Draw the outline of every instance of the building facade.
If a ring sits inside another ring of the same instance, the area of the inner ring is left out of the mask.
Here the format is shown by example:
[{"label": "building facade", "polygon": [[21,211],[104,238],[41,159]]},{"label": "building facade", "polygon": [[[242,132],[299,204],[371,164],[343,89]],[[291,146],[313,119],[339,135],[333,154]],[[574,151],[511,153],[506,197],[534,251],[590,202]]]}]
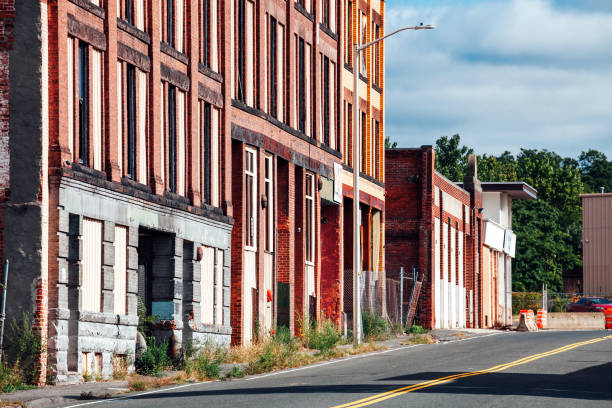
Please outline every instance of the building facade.
[{"label": "building facade", "polygon": [[467,174],[463,183],[454,183],[435,171],[435,153],[431,145],[413,149],[386,149],[387,196],[389,204],[387,218],[386,267],[388,276],[397,278],[401,266],[406,270],[416,267],[422,281],[422,287],[419,299],[419,322],[428,328],[490,327],[511,324],[511,261],[514,257],[516,238],[511,229],[511,199],[535,198],[536,191],[524,183],[482,183],[478,180],[476,156],[470,156]]},{"label": "building facade", "polygon": [[[353,202],[355,198],[353,182],[353,173],[358,170],[360,179],[360,191],[359,202],[360,214],[361,270],[366,271],[367,284],[376,288],[378,300],[383,302],[377,306],[384,311],[385,264],[384,257],[385,228],[384,115],[384,43],[380,42],[361,52],[358,61],[354,61],[354,43],[364,44],[383,36],[384,28],[384,12],[385,2],[381,0],[342,0],[343,8],[341,38],[340,46],[342,63],[340,71],[341,81],[339,115],[342,119],[341,148],[343,160],[342,183],[344,229],[343,234],[344,257],[344,308],[349,325],[352,320],[353,289]],[[354,72],[356,66],[358,70],[359,106],[354,106]],[[360,150],[361,163],[354,163],[353,148],[357,137]],[[354,115],[358,116],[358,129],[354,129]]]},{"label": "building facade", "polygon": [[[87,374],[111,375],[117,358],[134,358],[139,312],[159,317],[152,330],[158,339],[168,339],[177,350],[187,341],[244,344],[282,324],[298,335],[302,323],[327,316],[340,325],[345,311],[345,259],[353,260],[343,247],[352,241],[352,230],[346,228],[345,219],[352,219],[352,163],[348,160],[353,131],[344,128],[351,123],[351,72],[345,44],[358,38],[363,42],[383,34],[383,2],[298,1],[202,0],[31,0],[0,3],[2,33],[0,45],[0,144],[1,256],[10,261],[8,318],[21,318],[23,312],[30,312],[47,348],[41,357],[41,383],[48,372],[58,383]],[[363,141],[362,194],[363,268],[383,271],[384,212],[382,100],[383,44],[367,53],[361,70],[360,137]]]},{"label": "building facade", "polygon": [[[583,259],[582,286],[578,292],[587,295],[599,295],[608,296],[612,291],[612,261],[610,257],[610,240],[612,229],[612,194],[607,192],[602,194],[587,194],[581,195],[582,202],[583,224]],[[580,279],[577,286],[580,284]]]}]

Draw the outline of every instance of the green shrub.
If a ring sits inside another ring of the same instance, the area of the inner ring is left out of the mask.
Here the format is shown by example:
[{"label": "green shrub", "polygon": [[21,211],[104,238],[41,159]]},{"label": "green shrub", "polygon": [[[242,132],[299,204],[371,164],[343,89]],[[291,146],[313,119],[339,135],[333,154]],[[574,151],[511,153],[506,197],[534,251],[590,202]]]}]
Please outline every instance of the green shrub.
[{"label": "green shrub", "polygon": [[230,372],[227,373],[226,378],[241,378],[245,376],[245,374],[243,370],[236,366],[233,366],[230,371]]},{"label": "green shrub", "polygon": [[137,313],[139,320],[138,327],[138,331],[142,333],[145,338],[152,336],[152,325],[159,320],[159,316],[155,315],[148,315],[144,302],[141,297],[137,297]]},{"label": "green shrub", "polygon": [[29,313],[24,312],[20,321],[13,319],[10,324],[10,329],[7,337],[8,343],[12,345],[16,353],[15,364],[11,369],[19,372],[23,381],[28,384],[36,384],[40,376],[40,356],[44,349],[41,338],[40,332],[34,328],[33,323],[34,319]]},{"label": "green shrub", "polygon": [[285,326],[279,326],[277,329],[274,337],[276,341],[287,344],[290,343],[292,338],[291,333],[289,327]]},{"label": "green shrub", "polygon": [[219,365],[224,361],[227,355],[226,351],[221,346],[207,345],[199,350],[186,364],[186,372],[189,374],[196,373],[200,379],[209,378],[220,378],[220,374],[221,374]]},{"label": "green shrub", "polygon": [[425,329],[422,326],[418,325],[412,325],[409,330],[410,333],[415,334],[421,334],[425,333]]},{"label": "green shrub", "polygon": [[362,311],[362,324],[363,334],[365,338],[373,338],[376,340],[380,340],[384,339],[388,337],[388,329],[389,331],[387,320],[383,317],[379,315],[371,313],[368,311]]},{"label": "green shrub", "polygon": [[30,388],[27,384],[24,383],[22,376],[18,367],[18,362],[13,365],[12,367],[3,362],[4,363],[0,363],[0,393],[6,393],[13,392],[19,390]]},{"label": "green shrub", "polygon": [[320,352],[324,353],[336,347],[336,346],[343,336],[340,331],[330,319],[323,319],[320,323],[315,321],[315,323],[304,330],[304,343],[307,348],[320,351]]},{"label": "green shrub", "polygon": [[141,353],[139,357],[135,361],[135,366],[136,372],[142,375],[154,375],[171,366],[171,360],[168,354],[168,350],[169,346],[167,340],[165,340],[161,343],[157,342],[154,337],[147,337],[147,350]]}]

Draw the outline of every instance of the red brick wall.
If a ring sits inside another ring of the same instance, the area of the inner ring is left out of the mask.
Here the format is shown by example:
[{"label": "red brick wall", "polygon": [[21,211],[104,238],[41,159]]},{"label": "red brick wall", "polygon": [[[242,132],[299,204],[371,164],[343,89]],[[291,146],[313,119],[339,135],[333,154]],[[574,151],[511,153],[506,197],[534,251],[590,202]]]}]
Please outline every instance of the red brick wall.
[{"label": "red brick wall", "polygon": [[232,344],[237,345],[242,344],[243,333],[242,332],[242,295],[243,285],[242,286],[244,254],[243,256],[244,240],[244,215],[243,211],[244,195],[244,188],[243,184],[244,174],[244,161],[243,157],[244,149],[244,145],[235,141],[232,145],[232,194],[233,200],[232,204],[234,211],[235,219],[231,237],[231,292],[230,321],[232,329]]},{"label": "red brick wall", "polygon": [[[457,229],[458,233],[465,233],[464,242],[464,255],[461,260],[457,251],[455,264],[463,263],[464,274],[463,279],[467,292],[474,287],[474,258],[475,244],[472,238],[474,228],[471,221],[469,226],[465,223],[466,213],[461,219],[445,211],[442,191],[468,206],[468,212],[473,212],[473,196],[434,171],[435,155],[432,146],[424,146],[417,149],[396,149],[386,150],[385,166],[387,195],[386,200],[386,272],[388,277],[398,279],[400,267],[404,267],[406,273],[416,266],[423,280],[419,304],[421,323],[429,328],[435,324],[434,307],[434,242],[434,218],[440,219],[440,237],[444,236],[441,229],[453,227]],[[435,204],[434,190],[436,186],[440,189],[440,207]],[[440,277],[448,266],[443,263],[444,259],[441,255],[440,268]],[[469,305],[466,301],[466,323],[469,322]],[[442,239],[440,239],[440,250],[444,251]],[[459,239],[457,233],[455,243],[458,247]],[[450,244],[446,249],[450,253]]]}]

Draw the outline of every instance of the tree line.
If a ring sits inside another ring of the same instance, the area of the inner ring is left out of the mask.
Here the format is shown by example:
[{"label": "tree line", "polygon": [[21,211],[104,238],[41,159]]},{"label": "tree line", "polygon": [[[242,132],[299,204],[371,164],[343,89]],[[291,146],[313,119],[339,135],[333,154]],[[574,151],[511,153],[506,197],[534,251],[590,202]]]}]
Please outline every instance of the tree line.
[{"label": "tree line", "polygon": [[[544,282],[552,292],[563,292],[563,271],[579,271],[582,267],[582,222],[580,193],[600,192],[600,188],[612,192],[612,163],[604,153],[591,149],[580,153],[577,158],[563,157],[549,150],[523,149],[515,155],[507,151],[497,156],[486,154],[478,155],[478,176],[481,181],[524,181],[538,191],[538,200],[517,200],[512,203],[513,230],[517,237],[516,257],[513,263],[513,291],[540,291]],[[436,159],[436,170],[451,180],[462,181],[467,169],[468,157],[475,150],[462,144],[460,135],[440,137],[435,143]]]}]

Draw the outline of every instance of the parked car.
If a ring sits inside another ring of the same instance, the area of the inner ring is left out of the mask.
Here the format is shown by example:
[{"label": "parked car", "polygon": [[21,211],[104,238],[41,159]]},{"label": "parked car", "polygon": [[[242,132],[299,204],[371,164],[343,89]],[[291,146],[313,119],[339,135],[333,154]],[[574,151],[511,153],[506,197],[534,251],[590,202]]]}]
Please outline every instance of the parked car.
[{"label": "parked car", "polygon": [[612,308],[612,301],[608,299],[601,297],[581,297],[576,302],[568,304],[567,308],[567,312],[602,312],[607,309]]}]

